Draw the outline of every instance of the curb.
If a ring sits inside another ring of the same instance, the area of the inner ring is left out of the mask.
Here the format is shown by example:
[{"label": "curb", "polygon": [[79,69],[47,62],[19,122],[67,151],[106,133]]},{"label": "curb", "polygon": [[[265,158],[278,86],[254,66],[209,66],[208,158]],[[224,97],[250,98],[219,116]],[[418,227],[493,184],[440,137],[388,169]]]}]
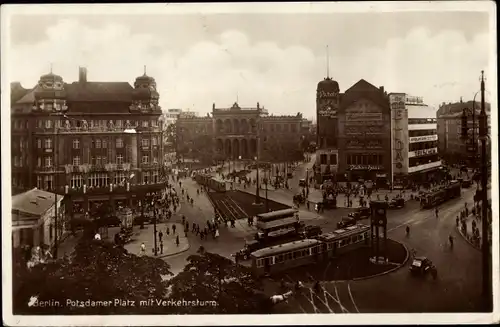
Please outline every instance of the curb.
[{"label": "curb", "polygon": [[171,254],[154,256],[150,256],[154,258],[160,259],[168,257],[171,257],[185,252],[189,250],[191,246],[190,242],[189,244],[188,242],[188,246],[184,250]]},{"label": "curb", "polygon": [[345,280],[336,280],[333,282],[345,282],[356,281],[365,280],[373,278],[378,277],[394,272],[399,269],[406,265],[406,264],[409,259],[409,252],[405,244],[400,242],[396,242],[402,245],[404,245],[403,246],[406,252],[406,256],[403,262],[395,267],[383,272],[373,275]]},{"label": "curb", "polygon": [[460,227],[456,227],[457,231],[468,244],[473,248],[478,251],[481,251],[480,247],[478,247],[471,242],[466,235],[463,234]]}]

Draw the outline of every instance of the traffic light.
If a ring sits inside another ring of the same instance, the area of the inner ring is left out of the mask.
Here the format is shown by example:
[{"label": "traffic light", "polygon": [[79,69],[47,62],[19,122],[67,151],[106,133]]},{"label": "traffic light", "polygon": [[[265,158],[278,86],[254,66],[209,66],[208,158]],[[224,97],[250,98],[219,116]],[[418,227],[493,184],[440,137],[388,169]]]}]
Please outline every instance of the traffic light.
[{"label": "traffic light", "polygon": [[465,139],[468,137],[468,133],[467,118],[466,109],[464,109],[461,118],[461,136],[464,140]]}]

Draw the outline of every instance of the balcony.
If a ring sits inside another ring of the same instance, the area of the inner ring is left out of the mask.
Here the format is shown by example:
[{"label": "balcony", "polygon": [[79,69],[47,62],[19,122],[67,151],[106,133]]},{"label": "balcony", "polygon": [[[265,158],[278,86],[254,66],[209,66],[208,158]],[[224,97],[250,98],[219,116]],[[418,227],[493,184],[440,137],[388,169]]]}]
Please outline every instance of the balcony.
[{"label": "balcony", "polygon": [[78,165],[74,165],[66,164],[64,167],[67,174],[70,173],[86,173],[90,171],[92,167],[91,165],[87,164]]}]

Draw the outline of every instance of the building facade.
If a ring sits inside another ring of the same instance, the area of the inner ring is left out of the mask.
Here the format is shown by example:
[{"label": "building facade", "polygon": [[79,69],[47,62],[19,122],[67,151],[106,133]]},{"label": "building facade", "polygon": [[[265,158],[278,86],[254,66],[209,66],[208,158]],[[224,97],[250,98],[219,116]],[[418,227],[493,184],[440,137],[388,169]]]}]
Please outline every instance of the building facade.
[{"label": "building facade", "polygon": [[229,108],[216,108],[214,103],[211,114],[204,117],[186,117],[180,116],[177,122],[177,130],[178,150],[182,153],[197,151],[199,155],[206,152],[215,158],[235,160],[253,160],[259,155],[259,159],[265,161],[271,161],[279,159],[280,151],[287,151],[291,149],[300,149],[303,119],[302,115],[290,116],[277,116],[269,115],[267,110],[258,103],[256,107],[242,108],[236,102]]},{"label": "building facade", "polygon": [[[65,216],[65,211],[62,205],[63,196],[58,195],[56,200],[56,194],[34,188],[28,191],[14,195],[12,198],[12,206],[11,210],[12,216],[12,242],[13,248],[24,246],[39,246],[43,244],[53,246],[55,239],[56,230],[60,239],[64,230]],[[58,228],[55,228],[55,208],[57,205]]]},{"label": "building facade", "polygon": [[[438,152],[442,159],[451,164],[462,164],[471,167],[476,167],[481,145],[479,141],[479,122],[478,118],[480,113],[480,103],[471,101],[465,102],[460,101],[456,103],[443,103],[439,108],[437,112],[438,148]],[[462,138],[461,131],[462,124],[461,120],[464,113],[465,112],[467,118],[468,136],[466,139]],[[485,105],[488,118],[488,128],[490,128],[490,106],[487,102]],[[473,108],[475,113],[473,114]]]},{"label": "building facade", "polygon": [[383,87],[378,88],[362,79],[344,92],[341,101],[338,123],[339,137],[338,141],[339,147],[339,175],[346,177],[348,181],[370,180],[379,187],[386,186],[392,170],[391,159],[391,115],[388,97]]},{"label": "building facade", "polygon": [[175,123],[177,120],[179,116],[183,111],[182,109],[174,108],[170,108],[172,109],[168,109],[164,114],[164,121],[167,126]]},{"label": "building facade", "polygon": [[425,104],[422,98],[409,95],[405,93],[390,93],[389,98],[391,108],[392,168],[391,182],[395,188],[403,187],[412,182],[425,182],[435,178],[433,173],[438,171],[441,166],[441,160],[439,159],[437,146],[438,142],[437,125],[434,108]]},{"label": "building facade", "polygon": [[13,189],[36,188],[65,195],[67,210],[72,214],[91,214],[93,210],[103,204],[109,204],[113,210],[118,206],[135,206],[144,194],[160,190],[164,185],[160,178],[162,152],[161,141],[162,127],[160,117],[162,113],[158,103],[159,96],[154,78],[145,75],[137,77],[133,87],[127,82],[92,82],[87,80],[87,70],[80,67],[79,80],[70,84],[64,82],[62,77],[51,73],[41,76],[38,84],[12,103],[12,174]]}]

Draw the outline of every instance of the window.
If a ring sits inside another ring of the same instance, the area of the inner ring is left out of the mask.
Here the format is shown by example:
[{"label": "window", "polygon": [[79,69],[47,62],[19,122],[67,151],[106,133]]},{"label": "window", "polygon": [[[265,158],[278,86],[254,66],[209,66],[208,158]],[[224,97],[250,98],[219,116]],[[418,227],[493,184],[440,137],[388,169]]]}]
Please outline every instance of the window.
[{"label": "window", "polygon": [[156,120],[152,120],[151,123],[152,127],[157,127],[158,125],[158,121]]},{"label": "window", "polygon": [[143,120],[145,121],[142,121],[142,127],[148,128],[147,127],[149,126],[149,122],[147,120]]},{"label": "window", "polygon": [[107,148],[107,140],[103,139],[102,142],[102,148]]},{"label": "window", "polygon": [[78,139],[74,139],[72,143],[73,145],[73,149],[79,149],[80,147],[80,141]]},{"label": "window", "polygon": [[73,156],[72,163],[73,161],[73,166],[79,166],[80,164],[80,158],[79,156],[75,156],[74,158]]},{"label": "window", "polygon": [[109,185],[109,177],[107,173],[94,173],[89,175],[88,180],[88,185],[94,187],[105,187]]},{"label": "window", "polygon": [[39,189],[43,189],[43,181],[42,176],[37,176],[37,188]]},{"label": "window", "polygon": [[150,181],[150,173],[148,172],[143,172],[142,175],[143,180],[143,184],[148,184]]},{"label": "window", "polygon": [[45,167],[52,167],[52,157],[48,156],[49,157],[45,157],[44,161],[45,163]]},{"label": "window", "polygon": [[51,128],[52,126],[52,120],[45,120],[45,128]]},{"label": "window", "polygon": [[40,149],[42,148],[42,143],[41,139],[38,138],[37,141],[37,148]]},{"label": "window", "polygon": [[43,128],[43,120],[38,120],[37,123],[37,127],[39,128]]},{"label": "window", "polygon": [[157,144],[157,138],[156,137],[152,137],[151,141],[152,145],[152,146],[156,146]]},{"label": "window", "polygon": [[159,176],[158,171],[153,171],[152,176],[153,183],[158,183],[159,181]]},{"label": "window", "polygon": [[141,142],[143,147],[149,147],[149,139],[142,139]]},{"label": "window", "polygon": [[321,154],[320,157],[320,164],[322,165],[326,165],[327,163],[327,155],[325,154]]},{"label": "window", "polygon": [[114,125],[118,128],[121,128],[122,126],[122,120],[116,120],[116,124]]},{"label": "window", "polygon": [[43,158],[39,157],[37,159],[37,167],[41,167],[42,163],[41,165],[42,159]]},{"label": "window", "polygon": [[142,158],[142,163],[144,164],[148,164],[149,162],[149,156],[147,155],[143,155]]},{"label": "window", "polygon": [[116,148],[123,148],[123,142],[122,138],[117,138],[116,141]]},{"label": "window", "polygon": [[45,148],[47,149],[51,149],[52,147],[52,139],[48,138],[46,139],[45,140]]},{"label": "window", "polygon": [[15,155],[13,159],[14,167],[17,167],[19,163],[19,159],[18,161],[19,158],[16,156]]},{"label": "window", "polygon": [[115,175],[114,185],[115,184],[119,185],[123,183],[124,183],[126,179],[125,174],[124,172],[117,172]]},{"label": "window", "polygon": [[71,179],[71,180],[70,184],[71,188],[79,188],[83,186],[83,180],[82,175],[73,175]]},{"label": "window", "polygon": [[331,156],[330,154],[330,165],[337,165],[337,156],[336,154],[332,154]]},{"label": "window", "polygon": [[293,124],[291,126],[291,131],[292,133],[296,133],[297,131],[297,125]]},{"label": "window", "polygon": [[95,142],[95,148],[101,148],[101,141],[100,139],[96,139]]},{"label": "window", "polygon": [[123,164],[123,155],[119,154],[116,156],[116,163],[119,164]]},{"label": "window", "polygon": [[157,157],[153,157],[153,163],[156,164],[158,163],[158,158]]},{"label": "window", "polygon": [[53,182],[53,176],[51,175],[46,175],[48,176],[44,176],[44,189],[47,190],[52,190]]}]

